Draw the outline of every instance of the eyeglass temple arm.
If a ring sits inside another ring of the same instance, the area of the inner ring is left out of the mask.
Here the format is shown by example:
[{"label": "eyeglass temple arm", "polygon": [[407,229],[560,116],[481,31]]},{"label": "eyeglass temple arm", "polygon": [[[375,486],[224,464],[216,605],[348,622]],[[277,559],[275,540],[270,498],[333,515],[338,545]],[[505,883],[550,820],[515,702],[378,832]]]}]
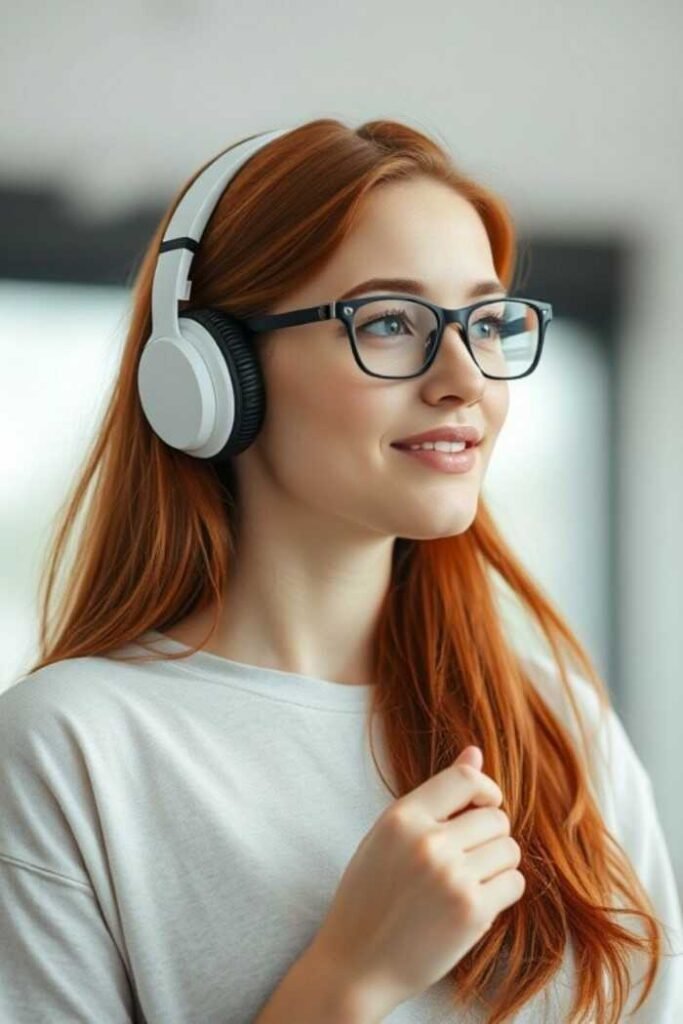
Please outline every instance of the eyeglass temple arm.
[{"label": "eyeglass temple arm", "polygon": [[334,317],[334,303],[331,303],[285,313],[260,317],[248,318],[243,321],[248,328],[255,333],[324,320],[328,320]]}]

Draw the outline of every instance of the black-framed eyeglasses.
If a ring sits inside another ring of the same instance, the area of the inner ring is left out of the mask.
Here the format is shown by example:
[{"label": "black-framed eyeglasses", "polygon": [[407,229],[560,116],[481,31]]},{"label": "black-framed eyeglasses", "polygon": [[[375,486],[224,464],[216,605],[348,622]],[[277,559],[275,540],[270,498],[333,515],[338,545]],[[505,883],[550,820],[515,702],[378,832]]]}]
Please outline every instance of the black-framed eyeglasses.
[{"label": "black-framed eyeglasses", "polygon": [[[519,379],[533,372],[541,357],[546,330],[553,317],[552,304],[521,297],[504,297],[482,300],[458,309],[447,309],[420,297],[407,294],[384,293],[367,297],[333,301],[325,304],[262,317],[246,318],[242,321],[254,334],[314,322],[335,319],[343,321],[356,363],[362,371],[372,376],[390,379],[405,379],[420,376],[431,366],[438,352],[446,323],[457,323],[464,343],[478,368],[488,379]],[[389,333],[383,333],[383,325],[389,325]]]}]

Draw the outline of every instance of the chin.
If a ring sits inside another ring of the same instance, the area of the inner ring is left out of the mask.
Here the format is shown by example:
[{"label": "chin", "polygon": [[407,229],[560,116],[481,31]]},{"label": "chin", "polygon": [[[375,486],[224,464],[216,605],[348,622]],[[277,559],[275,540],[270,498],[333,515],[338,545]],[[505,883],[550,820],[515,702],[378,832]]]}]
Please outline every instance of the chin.
[{"label": "chin", "polygon": [[476,515],[476,509],[474,514],[468,516],[464,515],[460,516],[454,515],[449,518],[448,522],[439,524],[426,524],[421,528],[406,529],[401,532],[400,537],[408,540],[423,541],[440,539],[459,535],[464,533],[471,527]]}]

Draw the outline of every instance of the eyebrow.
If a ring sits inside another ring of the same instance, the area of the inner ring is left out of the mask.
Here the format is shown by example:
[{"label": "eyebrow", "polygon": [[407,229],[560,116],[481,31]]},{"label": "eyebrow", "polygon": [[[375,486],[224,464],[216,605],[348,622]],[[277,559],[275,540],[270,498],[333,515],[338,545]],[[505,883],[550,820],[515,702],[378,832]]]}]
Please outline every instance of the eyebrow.
[{"label": "eyebrow", "polygon": [[[340,296],[341,300],[352,297],[360,293],[383,290],[412,293],[417,295],[426,296],[428,290],[425,283],[416,279],[404,278],[372,278],[354,286],[354,287]],[[507,291],[498,280],[485,280],[477,283],[466,293],[468,298],[475,298],[495,292],[507,296]]]}]

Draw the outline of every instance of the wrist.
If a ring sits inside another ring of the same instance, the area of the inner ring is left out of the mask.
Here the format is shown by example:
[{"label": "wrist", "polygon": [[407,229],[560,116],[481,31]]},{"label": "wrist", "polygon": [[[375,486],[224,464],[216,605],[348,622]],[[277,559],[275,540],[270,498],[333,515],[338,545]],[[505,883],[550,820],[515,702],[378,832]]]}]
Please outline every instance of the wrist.
[{"label": "wrist", "polygon": [[318,943],[313,942],[297,965],[303,961],[303,971],[306,975],[315,977],[319,993],[330,1016],[325,1018],[331,1024],[381,1024],[385,1016],[398,1005],[398,1000],[392,999],[389,992],[384,990],[379,986],[345,968]]},{"label": "wrist", "polygon": [[299,1024],[379,1024],[382,1016],[372,1016],[366,1004],[365,993],[338,970],[330,959],[319,953],[317,948],[309,947],[290,967],[255,1020],[254,1024],[290,1024],[295,1021]]}]

